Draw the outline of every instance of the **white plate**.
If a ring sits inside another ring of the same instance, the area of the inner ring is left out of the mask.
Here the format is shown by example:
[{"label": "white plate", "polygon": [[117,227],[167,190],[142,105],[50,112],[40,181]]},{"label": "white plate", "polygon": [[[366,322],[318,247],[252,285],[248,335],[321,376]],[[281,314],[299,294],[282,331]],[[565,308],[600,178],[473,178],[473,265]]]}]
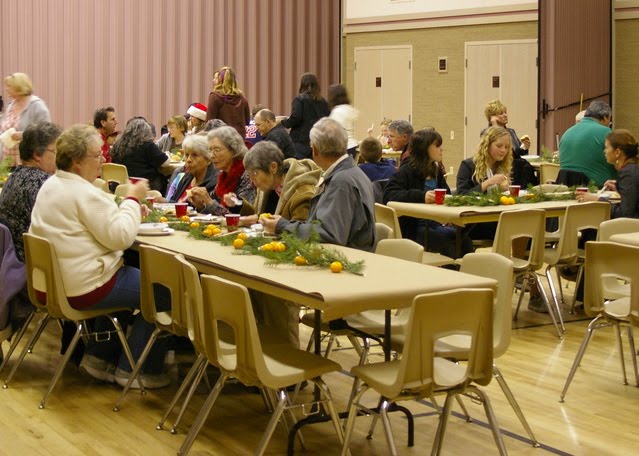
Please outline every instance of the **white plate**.
[{"label": "white plate", "polygon": [[223,219],[223,217],[210,214],[206,214],[208,215],[198,215],[191,217],[191,221],[196,221],[200,223],[207,224],[220,224]]},{"label": "white plate", "polygon": [[139,234],[147,234],[151,233],[162,232],[167,228],[168,228],[168,224],[166,223],[142,223],[139,227],[139,231],[138,229]]},{"label": "white plate", "polygon": [[164,236],[172,234],[175,230],[171,228],[166,228],[162,231],[158,231],[140,232],[137,234],[140,236]]},{"label": "white plate", "polygon": [[604,191],[599,194],[601,196],[606,197],[611,200],[617,200],[621,199],[620,195],[618,192],[612,191]]}]

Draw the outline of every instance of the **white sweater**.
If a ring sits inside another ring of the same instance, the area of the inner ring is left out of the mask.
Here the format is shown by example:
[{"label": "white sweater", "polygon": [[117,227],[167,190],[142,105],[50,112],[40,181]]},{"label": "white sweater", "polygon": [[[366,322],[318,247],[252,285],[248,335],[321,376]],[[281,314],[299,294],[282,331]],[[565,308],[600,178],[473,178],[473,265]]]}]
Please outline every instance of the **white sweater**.
[{"label": "white sweater", "polygon": [[97,188],[77,174],[58,170],[56,174],[45,182],[38,194],[32,214],[32,219],[29,232],[48,239],[54,246],[58,259],[66,294],[70,297],[81,296],[94,290],[106,283],[121,267],[123,250],[131,246],[137,234],[141,219],[140,206],[134,200],[124,200],[118,207],[113,196]]},{"label": "white sweater", "polygon": [[355,122],[359,115],[359,111],[350,105],[345,104],[335,106],[331,112],[329,117],[341,124],[347,132],[348,136],[348,141],[347,148],[350,149],[358,145],[358,141],[355,137]]}]

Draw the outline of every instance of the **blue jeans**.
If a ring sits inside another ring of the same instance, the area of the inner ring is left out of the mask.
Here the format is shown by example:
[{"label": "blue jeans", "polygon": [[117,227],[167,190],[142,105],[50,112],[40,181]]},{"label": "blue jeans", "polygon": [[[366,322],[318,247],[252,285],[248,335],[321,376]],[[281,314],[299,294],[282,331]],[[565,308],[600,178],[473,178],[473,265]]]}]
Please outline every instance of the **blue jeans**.
[{"label": "blue jeans", "polygon": [[[119,270],[114,289],[103,299],[89,308],[93,309],[128,308],[132,311],[140,308],[140,270],[129,266],[124,266]],[[128,339],[128,343],[136,363],[155,329],[155,325],[147,322],[140,313],[134,316],[127,312],[125,313],[120,312],[116,314],[126,335],[128,325],[132,318],[132,327]],[[117,367],[129,373],[132,369],[123,350],[117,335],[113,334],[108,340],[98,340],[94,337],[90,338],[86,349],[86,353],[115,364],[117,361]],[[163,372],[164,360],[168,347],[166,338],[161,338],[156,341],[145,362],[142,372],[148,374],[159,374]],[[167,288],[159,285],[154,285],[156,308],[159,312],[170,310],[171,306],[170,294]],[[93,330],[99,332],[113,330],[113,326],[108,317],[104,316],[96,319]]]}]

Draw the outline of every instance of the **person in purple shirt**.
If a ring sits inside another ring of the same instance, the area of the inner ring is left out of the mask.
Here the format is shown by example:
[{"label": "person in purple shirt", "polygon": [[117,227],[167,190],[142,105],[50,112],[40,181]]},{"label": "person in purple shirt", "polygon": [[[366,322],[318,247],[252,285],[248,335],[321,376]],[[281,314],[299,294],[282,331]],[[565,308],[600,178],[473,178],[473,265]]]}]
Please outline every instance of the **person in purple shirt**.
[{"label": "person in purple shirt", "polygon": [[372,182],[374,181],[388,179],[396,172],[396,168],[395,163],[382,158],[382,144],[377,138],[369,137],[360,142],[360,153],[365,163],[359,165],[360,168]]}]

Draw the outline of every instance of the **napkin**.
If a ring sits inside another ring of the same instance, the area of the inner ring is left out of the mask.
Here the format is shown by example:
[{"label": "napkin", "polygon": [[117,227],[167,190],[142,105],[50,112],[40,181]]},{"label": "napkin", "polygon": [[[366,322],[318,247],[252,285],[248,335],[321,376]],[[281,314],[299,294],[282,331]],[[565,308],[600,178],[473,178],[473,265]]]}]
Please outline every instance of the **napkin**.
[{"label": "napkin", "polygon": [[12,134],[16,133],[16,129],[12,127],[8,129],[0,135],[0,141],[7,149],[11,149],[15,147],[19,142],[12,139]]}]

